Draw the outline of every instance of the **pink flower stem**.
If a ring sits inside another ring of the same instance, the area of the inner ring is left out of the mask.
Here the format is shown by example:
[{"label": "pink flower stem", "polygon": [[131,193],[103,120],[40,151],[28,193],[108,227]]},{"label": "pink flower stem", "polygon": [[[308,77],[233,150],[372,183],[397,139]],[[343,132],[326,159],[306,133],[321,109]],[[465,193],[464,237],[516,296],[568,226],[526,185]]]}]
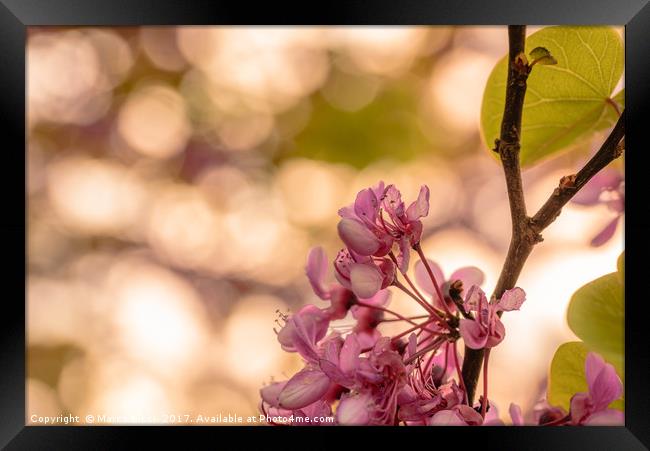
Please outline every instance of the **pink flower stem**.
[{"label": "pink flower stem", "polygon": [[414,294],[406,287],[400,282],[396,278],[393,282],[394,286],[400,289],[412,298],[421,306],[426,310],[433,316],[437,318],[440,324],[450,330],[452,330],[452,328],[441,315],[438,311],[432,309],[428,304],[424,303],[418,299],[416,295]]},{"label": "pink flower stem", "polygon": [[412,298],[429,313],[434,313],[434,312],[431,307],[420,299],[412,292],[397,279],[397,277],[393,280],[393,285],[405,292],[407,294]]},{"label": "pink flower stem", "polygon": [[429,329],[424,329],[426,325],[427,325],[437,320],[434,318],[428,320],[405,331],[393,337],[392,340],[396,340],[416,330],[421,329],[427,330],[429,332],[433,334],[440,335],[438,332],[433,331]]},{"label": "pink flower stem", "polygon": [[414,354],[404,361],[405,365],[413,361],[419,357],[429,352],[438,348],[446,339],[446,337],[441,336],[436,338],[432,343]]},{"label": "pink flower stem", "polygon": [[[434,357],[435,357],[435,353],[432,353],[426,363],[424,368],[424,372],[427,373],[432,362]],[[445,373],[446,371],[446,364],[445,366]]]},{"label": "pink flower stem", "polygon": [[465,384],[464,379],[461,372],[461,368],[459,364],[457,353],[457,345],[455,340],[453,344],[454,349],[453,350],[454,361],[461,389],[462,389],[464,394],[465,401],[469,406],[469,400],[467,396],[467,393]]},{"label": "pink flower stem", "polygon": [[490,348],[486,348],[484,353],[483,378],[483,397],[481,409],[481,414],[484,419],[486,414],[487,409],[488,397],[488,363],[490,352]]},{"label": "pink flower stem", "polygon": [[[408,319],[411,320],[421,319],[430,318],[430,315],[418,315],[416,316],[405,317]],[[401,319],[398,318],[394,319],[382,319],[381,322],[391,322],[404,321]]]},{"label": "pink flower stem", "polygon": [[398,313],[386,308],[364,303],[364,302],[358,300],[354,303],[357,305],[364,307],[378,310],[383,311],[390,314],[395,316],[401,320],[405,321],[413,325],[418,326],[419,326],[419,324],[403,316]]},{"label": "pink flower stem", "polygon": [[453,316],[447,305],[439,285],[431,269],[426,257],[423,252],[419,241],[414,247],[417,252],[429,275],[435,288],[437,294],[443,306],[445,311],[448,315]]},{"label": "pink flower stem", "polygon": [[[430,311],[436,311],[442,317],[443,312],[440,311],[433,306],[433,304],[430,304],[417,288],[409,277],[406,272],[399,271],[402,275],[415,294],[419,297],[422,302],[427,305],[427,309]],[[396,257],[392,251],[388,254],[396,266],[399,268]]]}]

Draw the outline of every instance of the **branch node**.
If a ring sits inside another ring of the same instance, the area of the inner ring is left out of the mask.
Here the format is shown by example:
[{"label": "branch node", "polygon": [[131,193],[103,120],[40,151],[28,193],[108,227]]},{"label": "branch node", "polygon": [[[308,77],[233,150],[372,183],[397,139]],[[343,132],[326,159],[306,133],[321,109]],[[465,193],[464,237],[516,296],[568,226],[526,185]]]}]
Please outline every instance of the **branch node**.
[{"label": "branch node", "polygon": [[498,138],[496,139],[495,140],[495,145],[492,151],[498,154],[499,153],[500,139]]},{"label": "branch node", "polygon": [[526,231],[524,236],[526,240],[529,244],[534,245],[539,243],[543,241],[543,238],[541,234],[538,230],[533,219],[529,217],[526,223],[527,224]]},{"label": "branch node", "polygon": [[575,173],[570,175],[562,177],[559,182],[558,187],[555,188],[553,192],[553,196],[560,196],[565,194],[575,189],[576,187],[575,183],[577,177]]},{"label": "branch node", "polygon": [[620,157],[625,149],[625,137],[623,137],[623,138],[618,144],[615,149],[614,156],[614,158],[616,158]]}]

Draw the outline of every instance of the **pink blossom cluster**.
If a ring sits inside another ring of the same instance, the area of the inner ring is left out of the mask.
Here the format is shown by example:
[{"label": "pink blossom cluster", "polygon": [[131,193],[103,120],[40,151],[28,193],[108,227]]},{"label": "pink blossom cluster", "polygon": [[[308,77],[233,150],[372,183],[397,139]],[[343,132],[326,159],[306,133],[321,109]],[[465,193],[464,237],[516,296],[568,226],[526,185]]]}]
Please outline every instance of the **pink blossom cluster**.
[{"label": "pink blossom cluster", "polygon": [[[477,405],[470,405],[462,376],[457,341],[461,338],[468,348],[490,350],[504,340],[506,332],[499,313],[520,309],[525,299],[525,292],[518,287],[505,291],[500,298],[488,300],[480,286],[485,278],[477,267],[466,267],[453,272],[447,280],[439,266],[425,256],[420,245],[423,228],[421,219],[429,214],[429,188],[423,185],[416,200],[406,206],[397,187],[380,182],[377,186],[360,191],[352,205],[339,210],[338,234],[346,247],[339,251],[332,264],[335,282],[330,277],[330,263],[324,250],[318,247],[311,250],[307,259],[306,274],[315,294],[329,304],[324,308],[308,304],[292,315],[280,315],[277,338],[283,350],[299,354],[305,366],[286,381],[270,383],[261,389],[261,412],[270,417],[308,417],[312,425],[325,418],[334,419],[320,424],[353,425],[503,425],[485,392]],[[599,388],[595,392],[576,397],[569,421],[580,423],[602,411],[603,396]],[[402,291],[422,308],[423,315],[405,316],[389,308],[390,288]],[[388,321],[403,324],[403,330],[394,336],[385,336],[378,326]],[[350,318],[353,322],[346,332],[330,327],[330,322]],[[420,256],[414,267],[415,282],[407,275],[412,250]],[[514,424],[523,424],[521,410],[513,404],[509,410]],[[544,417],[560,421],[568,416],[562,412],[558,413],[550,408]],[[589,374],[599,370],[594,362]]]}]

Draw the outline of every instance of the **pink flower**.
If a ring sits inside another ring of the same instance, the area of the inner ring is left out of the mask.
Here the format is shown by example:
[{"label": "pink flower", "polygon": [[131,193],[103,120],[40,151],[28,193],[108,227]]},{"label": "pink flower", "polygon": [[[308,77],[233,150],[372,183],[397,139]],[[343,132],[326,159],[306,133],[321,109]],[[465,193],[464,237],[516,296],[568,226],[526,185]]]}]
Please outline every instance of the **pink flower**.
[{"label": "pink flower", "polygon": [[358,193],[353,205],[339,209],[339,214],[342,218],[338,225],[339,236],[349,248],[360,255],[368,256],[370,255],[383,256],[390,252],[393,242],[393,236],[377,224],[381,216],[380,205],[380,200],[384,193],[384,184],[381,180],[376,187],[362,190]]},{"label": "pink flower", "polygon": [[516,404],[512,403],[511,403],[509,407],[509,413],[512,421],[512,425],[515,426],[524,426],[524,420],[522,412],[521,407]]},{"label": "pink flower", "polygon": [[[449,290],[451,283],[457,280],[461,281],[464,288],[467,289],[473,285],[480,286],[484,280],[484,273],[478,268],[473,266],[463,267],[453,272],[447,280],[442,270],[438,264],[432,260],[426,259],[437,281],[442,284],[440,288],[445,297],[445,301],[449,310],[453,313],[456,309],[455,305],[449,296]],[[431,296],[434,306],[440,309],[445,309],[437,294],[432,281],[425,266],[420,259],[415,266],[415,278],[418,285],[423,291]]]},{"label": "pink flower", "polygon": [[326,335],[329,325],[329,315],[323,310],[313,305],[307,305],[295,314],[287,318],[284,327],[278,332],[277,337],[281,345],[282,349],[288,352],[298,352],[307,362],[316,363],[319,358],[318,342]]},{"label": "pink flower", "polygon": [[[322,378],[312,387],[305,383],[298,384],[299,381],[303,382],[310,379],[305,377],[306,372],[299,372],[292,380],[274,383],[264,387],[260,391],[262,400],[260,408],[263,413],[273,417],[278,416],[288,418],[295,416],[311,419],[309,423],[302,421],[293,424],[308,424],[319,423],[321,418],[329,417],[332,414],[330,405],[319,397],[320,389],[319,383],[323,383]],[[294,386],[289,385],[290,381]],[[286,421],[281,424],[287,424]]]},{"label": "pink flower", "polygon": [[398,396],[407,381],[407,370],[400,355],[393,349],[389,338],[383,336],[365,358],[359,358],[359,363],[356,369],[356,384],[354,389],[349,393],[342,396],[341,401],[336,410],[336,418],[338,423],[344,425],[359,425],[363,424],[384,425],[395,425],[398,403]]},{"label": "pink flower", "polygon": [[[420,241],[422,230],[422,224],[420,219],[428,214],[429,202],[429,190],[427,186],[423,185],[420,190],[417,200],[412,202],[407,209],[401,198],[401,194],[394,185],[389,185],[384,190],[384,183],[380,182],[376,187],[365,189],[359,192],[353,205],[339,210],[339,214],[342,218],[338,225],[339,236],[351,251],[361,256],[369,256],[382,257],[390,252],[394,243],[398,243],[399,252],[396,258],[401,272],[405,272],[408,268],[410,248]],[[387,218],[383,217],[385,211]]]},{"label": "pink flower", "polygon": [[335,275],[340,284],[344,287],[351,290],[357,297],[367,299],[375,295],[378,291],[387,287],[393,283],[395,276],[394,264],[388,258],[374,259],[372,257],[360,255],[350,249],[342,249],[338,254],[335,260],[334,265],[336,270]]},{"label": "pink flower", "polygon": [[464,394],[454,380],[451,381],[437,388],[433,386],[423,384],[415,378],[411,378],[410,385],[405,387],[401,395],[399,413],[399,419],[406,421],[418,421],[423,423],[437,412],[445,409],[449,409],[461,403],[464,398]]},{"label": "pink flower", "polygon": [[409,265],[410,248],[419,243],[422,232],[422,223],[419,219],[428,215],[429,203],[429,189],[425,184],[421,188],[417,200],[412,202],[406,210],[399,191],[394,185],[389,185],[386,189],[382,202],[382,206],[388,215],[392,224],[388,224],[382,220],[382,224],[386,230],[390,232],[398,241],[399,251],[397,258],[400,271],[404,274],[407,270]]},{"label": "pink flower", "polygon": [[480,425],[483,423],[483,418],[475,409],[465,404],[460,404],[451,408],[451,409],[439,411],[428,420],[428,425],[443,426],[457,426]]},{"label": "pink flower", "polygon": [[331,306],[327,311],[331,320],[344,318],[354,301],[353,293],[348,289],[339,284],[333,283],[327,286],[325,281],[329,273],[328,269],[329,265],[326,253],[321,247],[315,247],[310,250],[305,271],[314,292],[319,298],[331,301]]},{"label": "pink flower", "polygon": [[570,407],[571,423],[575,425],[624,425],[624,413],[618,410],[608,408],[610,403],[620,398],[623,393],[623,385],[613,366],[605,362],[602,357],[592,352],[587,355],[585,366],[585,371],[588,387],[588,393],[577,393],[572,397]]},{"label": "pink flower", "polygon": [[622,173],[616,169],[611,168],[607,168],[594,176],[571,200],[572,203],[585,206],[606,205],[615,215],[607,224],[591,241],[592,246],[600,246],[609,241],[615,232],[619,221],[624,212],[625,190],[625,183]]},{"label": "pink flower", "polygon": [[356,334],[352,333],[348,335],[343,343],[333,340],[328,343],[323,357],[319,363],[321,371],[329,377],[329,379],[338,384],[349,389],[356,385],[356,371],[359,367],[360,361],[361,344],[357,338]]},{"label": "pink flower", "polygon": [[345,341],[336,333],[318,343],[320,334],[316,335],[309,334],[309,346],[295,345],[304,341],[300,331],[293,332],[292,328],[286,329],[292,324],[299,329],[306,315],[302,310],[291,318],[283,330],[290,330],[294,346],[299,353],[306,361],[306,366],[287,381],[276,383],[261,389],[262,399],[272,407],[287,410],[304,409],[320,400],[326,400],[328,394],[337,385],[353,387],[355,379],[355,370],[358,365],[359,354],[361,349],[354,334],[349,334]]},{"label": "pink flower", "polygon": [[534,423],[539,425],[556,424],[565,420],[568,416],[566,411],[560,407],[551,406],[545,398],[536,403],[533,409],[533,419]]},{"label": "pink flower", "polygon": [[525,300],[525,292],[518,287],[505,291],[500,300],[494,302],[488,302],[484,292],[478,287],[474,285],[468,290],[464,302],[464,307],[475,314],[474,319],[461,319],[459,325],[460,334],[468,347],[474,349],[490,348],[499,344],[505,338],[505,329],[497,313],[501,311],[507,311],[518,310]]}]

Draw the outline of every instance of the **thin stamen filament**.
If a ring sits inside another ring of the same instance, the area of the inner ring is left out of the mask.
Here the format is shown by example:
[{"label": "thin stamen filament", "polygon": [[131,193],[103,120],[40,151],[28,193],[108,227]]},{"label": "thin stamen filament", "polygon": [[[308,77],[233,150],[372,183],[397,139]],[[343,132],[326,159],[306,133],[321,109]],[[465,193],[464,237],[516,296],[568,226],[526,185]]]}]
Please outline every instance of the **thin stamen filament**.
[{"label": "thin stamen filament", "polygon": [[440,336],[432,343],[426,347],[412,355],[408,359],[403,362],[407,364],[413,361],[417,358],[429,352],[438,348],[447,337]]},{"label": "thin stamen filament", "polygon": [[414,246],[414,247],[418,253],[422,262],[424,265],[435,288],[437,294],[446,313],[452,316],[451,312],[448,307],[439,285],[437,281],[423,252],[419,242]]},{"label": "thin stamen filament", "polygon": [[[407,317],[405,318],[412,320],[429,318],[431,316],[429,315],[416,315],[418,316],[413,316]],[[404,321],[401,319],[397,318],[395,319],[384,319],[380,321],[382,322],[391,322]]]},{"label": "thin stamen filament", "polygon": [[425,328],[425,326],[435,321],[437,321],[437,319],[433,318],[429,320],[428,320],[401,333],[393,337],[392,340],[396,340],[418,329],[422,329],[426,331],[432,333],[430,334],[440,335],[440,333],[430,329]]},{"label": "thin stamen filament", "polygon": [[379,310],[393,315],[403,321],[409,322],[409,323],[417,326],[419,324],[415,322],[414,322],[398,313],[386,308],[377,306],[374,306],[370,304],[367,304],[358,300],[354,304],[364,307]]},{"label": "thin stamen filament", "polygon": [[466,386],[464,382],[464,380],[459,363],[457,353],[457,348],[456,341],[454,341],[453,344],[453,354],[457,373],[459,380],[460,386],[464,393],[465,402],[469,405],[469,400],[467,396]]}]

